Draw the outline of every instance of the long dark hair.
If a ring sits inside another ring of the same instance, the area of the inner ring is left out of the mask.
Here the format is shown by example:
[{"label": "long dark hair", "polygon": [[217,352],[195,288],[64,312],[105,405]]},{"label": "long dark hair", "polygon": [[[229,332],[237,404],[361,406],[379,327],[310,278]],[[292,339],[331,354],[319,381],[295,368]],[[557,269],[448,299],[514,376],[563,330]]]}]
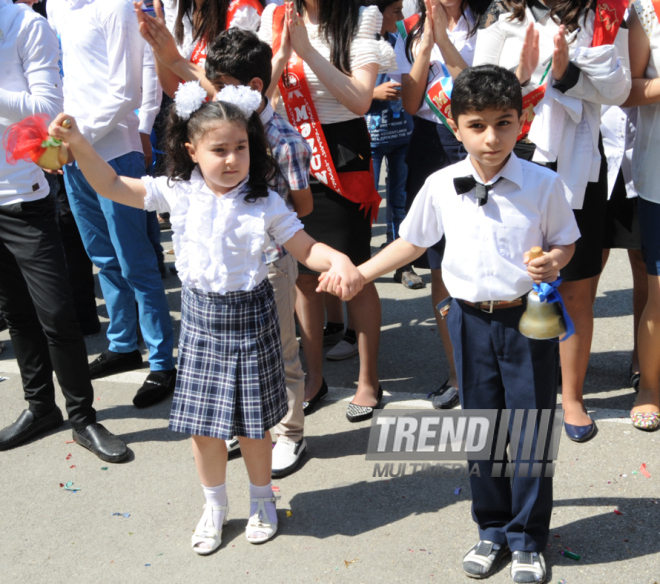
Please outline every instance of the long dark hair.
[{"label": "long dark hair", "polygon": [[[358,29],[360,0],[317,0],[319,32],[330,46],[330,55],[332,64],[339,70],[348,75],[351,75],[351,61],[350,56],[351,46]],[[295,10],[302,16],[305,11],[305,0],[294,0]]]},{"label": "long dark hair", "polygon": [[[470,27],[468,33],[468,38],[476,34],[481,20],[492,0],[461,0],[460,9],[461,16],[465,17],[466,9],[470,9],[474,18],[474,22]],[[412,48],[414,44],[422,35],[427,17],[425,4],[423,0],[417,0],[417,11],[420,15],[420,19],[410,32],[406,40],[406,54],[410,62],[413,63]]]},{"label": "long dark hair", "polygon": [[[232,0],[204,0],[198,11],[195,0],[178,0],[178,11],[175,23],[174,36],[178,44],[181,45],[184,37],[184,29],[183,22],[185,15],[191,20],[193,27],[193,40],[206,39],[209,44],[214,41],[219,34],[227,28],[227,12]],[[265,0],[258,0],[263,5]]]},{"label": "long dark hair", "polygon": [[166,174],[171,181],[189,181],[196,166],[185,146],[186,143],[193,143],[203,137],[211,125],[220,121],[238,123],[246,129],[248,136],[250,160],[250,165],[248,185],[249,191],[244,198],[248,202],[254,202],[258,198],[268,196],[268,190],[279,172],[279,167],[269,152],[263,126],[256,112],[248,119],[236,105],[220,101],[206,102],[185,121],[176,114],[176,104],[172,103],[169,110],[165,139],[165,148],[167,156]]},{"label": "long dark hair", "polygon": [[[597,0],[557,0],[550,9],[550,15],[561,24],[565,26],[568,32],[572,32],[578,28],[580,17],[589,10],[595,10]],[[512,13],[511,20],[517,20],[522,21],[525,17],[525,9],[527,5],[527,0],[508,0],[507,4]]]}]

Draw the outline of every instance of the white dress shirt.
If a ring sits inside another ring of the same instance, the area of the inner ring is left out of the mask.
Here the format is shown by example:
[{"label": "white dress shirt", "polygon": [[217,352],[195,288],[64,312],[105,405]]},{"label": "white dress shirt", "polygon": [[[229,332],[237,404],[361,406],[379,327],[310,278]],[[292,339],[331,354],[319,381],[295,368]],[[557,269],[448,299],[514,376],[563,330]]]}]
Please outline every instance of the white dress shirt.
[{"label": "white dress shirt", "polygon": [[[45,19],[24,4],[13,5],[11,0],[0,0],[0,61],[2,74],[0,82],[0,137],[8,126],[35,114],[44,113],[51,119],[62,110],[63,97],[58,65],[59,50],[57,39]],[[41,169],[31,162],[19,161],[15,166],[6,162],[5,151],[0,152],[0,205],[5,205],[36,200],[47,196],[49,192],[48,184]]]},{"label": "white dress shirt", "polygon": [[63,56],[64,84],[64,110],[76,118],[82,133],[104,160],[108,161],[133,151],[143,152],[138,132],[139,122],[136,112],[142,101],[142,75],[144,42],[139,33],[133,6],[129,0],[48,0],[47,9],[50,23],[60,37]]},{"label": "white dress shirt", "polygon": [[138,114],[139,122],[139,133],[150,135],[161,106],[163,91],[157,76],[156,69],[155,58],[151,45],[145,44],[144,52],[143,71],[143,95]]},{"label": "white dress shirt", "polygon": [[611,196],[619,173],[622,172],[625,184],[627,198],[633,198],[637,196],[633,181],[632,170],[633,144],[635,140],[638,108],[622,108],[615,106],[603,106],[601,117],[601,132],[603,140],[603,146],[608,165],[608,200]]},{"label": "white dress shirt", "polygon": [[565,197],[562,182],[554,171],[520,159],[513,154],[500,172],[489,184],[493,184],[486,204],[479,207],[474,190],[457,196],[453,181],[455,177],[474,176],[478,182],[482,182],[469,157],[431,175],[415,199],[411,209],[400,227],[400,237],[417,246],[428,248],[446,236],[446,246],[442,263],[443,279],[451,296],[473,302],[493,300],[513,300],[531,291],[533,283],[523,262],[525,252],[538,245],[547,251],[551,245],[568,245],[575,242],[580,235],[573,213]]},{"label": "white dress shirt", "polygon": [[268,198],[259,198],[252,203],[243,200],[248,190],[246,179],[230,192],[218,197],[207,186],[198,168],[195,168],[190,181],[171,181],[166,177],[151,178],[147,176],[143,178],[147,191],[145,206],[146,211],[169,212],[173,231],[173,244],[176,256],[176,267],[183,285],[198,290],[223,294],[233,291],[251,291],[268,276],[268,266],[261,258],[270,243],[269,235],[281,246],[303,227],[296,214],[287,208],[285,201],[275,191],[269,191]]},{"label": "white dress shirt", "polygon": [[[379,38],[382,25],[382,15],[377,6],[361,7],[357,32],[351,45],[350,57],[352,71],[374,63],[379,65],[379,74],[397,70],[396,58],[389,42]],[[321,124],[335,123],[352,120],[359,117],[342,105],[322,83],[308,65],[304,62],[304,70],[311,96]],[[327,60],[330,61],[330,47],[316,25],[307,24],[307,29],[311,45]],[[273,41],[273,14],[276,6],[270,5],[263,11],[259,37],[272,47]],[[286,117],[282,99],[277,104],[277,113]]]},{"label": "white dress shirt", "polygon": [[[469,31],[474,22],[472,14],[467,8],[465,15],[461,17],[452,31],[447,31],[449,39],[466,63],[468,67],[472,66],[476,44],[477,34],[468,37]],[[445,62],[438,45],[434,44],[431,55],[430,66],[425,93],[439,78],[446,77],[440,64]],[[395,52],[398,69],[397,73],[399,77],[404,74],[410,74],[412,66],[406,54],[406,43],[398,34],[395,48]],[[420,108],[415,115],[426,120],[441,124],[442,122],[433,112],[424,98]],[[389,77],[394,77],[391,73]]]},{"label": "white dress shirt", "polygon": [[[633,153],[633,176],[634,184],[639,196],[646,200],[660,204],[660,103],[654,103],[638,107],[638,124]],[[660,26],[651,0],[635,0],[633,6],[650,41],[650,57],[644,76],[648,79],[657,79],[660,75]]]},{"label": "white dress shirt", "polygon": [[[546,74],[547,89],[544,97],[534,110],[536,114],[528,138],[536,144],[535,162],[556,162],[559,173],[566,187],[566,195],[574,209],[582,209],[587,184],[598,180],[601,158],[598,147],[601,105],[621,105],[630,93],[631,79],[628,55],[628,30],[620,28],[613,44],[592,48],[595,13],[590,9],[580,20],[579,32],[569,46],[569,58],[580,70],[578,82],[564,92],[554,88],[551,70]],[[518,65],[527,26],[531,21],[539,32],[539,62],[528,86],[522,89],[524,95],[538,88],[549,64],[554,50],[554,38],[560,27],[551,17],[549,10],[537,0],[528,0],[524,21],[510,20],[511,13],[500,13],[495,23],[479,31],[474,58],[474,66],[486,63],[496,64],[513,71]]]}]

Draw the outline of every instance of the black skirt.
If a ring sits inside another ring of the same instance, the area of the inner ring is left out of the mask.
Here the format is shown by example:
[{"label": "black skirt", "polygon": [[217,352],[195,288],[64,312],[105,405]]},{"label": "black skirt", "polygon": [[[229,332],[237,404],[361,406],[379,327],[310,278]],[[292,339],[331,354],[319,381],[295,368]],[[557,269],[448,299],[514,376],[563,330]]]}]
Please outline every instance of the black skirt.
[{"label": "black skirt", "polygon": [[[347,255],[356,267],[371,258],[371,219],[370,212],[360,208],[361,204],[350,201],[310,175],[310,185],[313,197],[314,207],[312,213],[301,218],[305,231],[317,241],[325,244]],[[321,125],[337,172],[371,171],[371,149],[370,138],[364,117],[343,122]],[[318,274],[300,263],[299,274]]]},{"label": "black skirt", "polygon": [[[463,146],[447,128],[441,123],[437,123],[414,116],[414,126],[406,159],[408,167],[406,211],[410,209],[417,194],[421,189],[429,176],[441,169],[461,161],[468,155]],[[416,267],[426,269],[440,269],[445,247],[445,237],[440,241],[431,247],[412,264]]]},{"label": "black skirt", "polygon": [[607,203],[604,245],[604,249],[624,249],[641,250],[641,236],[638,211],[637,198],[628,198],[623,174],[620,169],[611,195]]}]

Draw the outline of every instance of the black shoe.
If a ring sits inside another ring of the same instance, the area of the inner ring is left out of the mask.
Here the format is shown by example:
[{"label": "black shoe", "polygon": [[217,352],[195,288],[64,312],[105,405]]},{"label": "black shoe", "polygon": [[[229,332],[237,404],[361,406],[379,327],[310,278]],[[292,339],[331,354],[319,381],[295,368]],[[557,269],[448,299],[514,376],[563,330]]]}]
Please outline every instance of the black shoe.
[{"label": "black shoe", "polygon": [[413,289],[418,289],[425,288],[425,284],[419,275],[414,270],[411,266],[404,266],[404,267],[397,269],[393,277],[394,282],[403,284],[406,288]]},{"label": "black shoe", "polygon": [[94,423],[80,430],[73,430],[72,435],[75,442],[89,450],[99,458],[104,461],[112,463],[116,463],[121,462],[129,456],[129,451],[125,443],[119,438],[110,432],[102,425],[98,423]]},{"label": "black shoe", "polygon": [[480,579],[486,578],[493,574],[497,569],[500,563],[511,554],[509,547],[505,544],[499,545],[489,541],[481,540],[464,556],[462,566],[464,573],[471,578]]},{"label": "black shoe", "polygon": [[175,368],[171,370],[150,372],[141,388],[137,392],[133,400],[134,407],[142,408],[157,404],[169,396],[174,390],[176,379],[177,370]]},{"label": "black shoe", "polygon": [[138,369],[142,366],[142,357],[138,349],[129,353],[118,353],[108,350],[102,353],[93,361],[89,364],[90,378],[95,379],[105,377],[114,374],[128,371]]},{"label": "black shoe", "polygon": [[431,398],[432,404],[435,409],[450,409],[455,407],[459,401],[459,393],[456,387],[449,385],[449,380],[447,380],[439,389],[429,394],[426,398]]},{"label": "black shoe", "polygon": [[362,406],[351,403],[348,404],[346,416],[349,422],[355,423],[367,420],[372,418],[375,409],[380,409],[383,395],[382,387],[379,386],[377,399],[377,403],[374,407]]},{"label": "black shoe", "polygon": [[321,387],[315,396],[308,402],[303,402],[303,412],[305,416],[313,412],[320,401],[327,397],[328,393],[328,387],[325,380],[323,378]]},{"label": "black shoe", "polygon": [[58,407],[54,407],[51,411],[44,415],[38,416],[33,412],[29,410],[24,410],[17,420],[12,424],[4,429],[0,430],[0,451],[8,450],[17,446],[25,442],[36,435],[42,434],[63,424],[63,419],[61,411]]}]

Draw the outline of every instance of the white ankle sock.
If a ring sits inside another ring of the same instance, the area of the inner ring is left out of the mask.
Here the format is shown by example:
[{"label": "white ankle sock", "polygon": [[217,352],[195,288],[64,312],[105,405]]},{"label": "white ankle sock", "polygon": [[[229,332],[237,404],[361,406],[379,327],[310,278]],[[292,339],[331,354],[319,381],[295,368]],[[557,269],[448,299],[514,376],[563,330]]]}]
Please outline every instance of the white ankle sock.
[{"label": "white ankle sock", "polygon": [[[219,507],[220,506],[227,506],[228,498],[227,500],[226,483],[213,487],[207,487],[202,485],[207,505]],[[219,531],[222,527],[225,516],[225,512],[219,509],[213,510],[213,521],[214,527]]]},{"label": "white ankle sock", "polygon": [[[256,486],[250,483],[250,498],[269,498],[273,497],[272,487],[272,483],[261,487]],[[275,524],[278,522],[275,503],[270,501],[265,503],[265,508],[268,516],[267,518],[270,523]],[[254,502],[251,502],[250,507],[250,516],[254,515],[257,511],[258,507],[258,503]]]}]

